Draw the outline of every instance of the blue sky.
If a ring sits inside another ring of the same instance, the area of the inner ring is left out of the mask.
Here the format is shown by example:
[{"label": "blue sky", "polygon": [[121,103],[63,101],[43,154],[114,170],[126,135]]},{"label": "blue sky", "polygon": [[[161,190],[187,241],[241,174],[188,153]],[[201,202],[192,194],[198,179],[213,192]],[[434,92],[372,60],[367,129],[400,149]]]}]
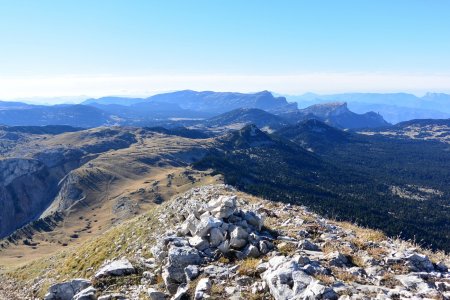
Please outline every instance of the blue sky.
[{"label": "blue sky", "polygon": [[7,98],[39,96],[60,96],[118,94],[141,95],[184,88],[247,91],[267,89],[282,93],[365,91],[405,91],[420,93],[429,90],[450,92],[450,1],[442,0],[313,1],[291,0],[279,1],[257,0],[206,0],[116,1],[54,0],[16,1],[0,1],[0,97]]}]

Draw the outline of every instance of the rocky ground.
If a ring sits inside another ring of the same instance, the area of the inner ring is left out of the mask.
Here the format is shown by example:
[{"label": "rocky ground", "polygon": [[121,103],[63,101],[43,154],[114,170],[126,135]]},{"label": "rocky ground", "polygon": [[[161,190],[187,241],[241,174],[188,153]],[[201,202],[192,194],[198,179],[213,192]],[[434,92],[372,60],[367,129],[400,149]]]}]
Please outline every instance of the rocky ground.
[{"label": "rocky ground", "polygon": [[[142,217],[130,227],[137,230],[130,236],[121,235],[117,240],[110,240],[116,249],[125,248],[121,255],[108,257],[97,266],[85,266],[84,272],[74,273],[86,278],[66,278],[50,273],[29,283],[29,291],[19,295],[17,283],[3,281],[0,295],[8,299],[31,299],[37,295],[33,290],[45,289],[45,300],[72,299],[83,300],[92,299],[257,299],[450,299],[450,275],[448,271],[449,257],[442,253],[431,253],[409,243],[385,237],[381,232],[361,228],[355,225],[327,220],[309,211],[304,207],[267,201],[244,194],[224,185],[211,185],[193,189],[162,205],[153,219]],[[151,222],[151,231],[141,231],[139,226],[149,227]],[[84,256],[87,262],[90,255],[80,251],[79,256]],[[51,277],[49,285],[42,284]],[[145,239],[137,233],[145,232]],[[97,245],[94,251],[100,251]]]}]

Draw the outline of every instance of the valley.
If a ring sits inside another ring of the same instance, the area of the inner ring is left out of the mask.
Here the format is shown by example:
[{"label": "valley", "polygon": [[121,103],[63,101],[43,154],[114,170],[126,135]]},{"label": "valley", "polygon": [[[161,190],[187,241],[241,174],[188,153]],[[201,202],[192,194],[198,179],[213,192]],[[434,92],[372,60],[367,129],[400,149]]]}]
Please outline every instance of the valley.
[{"label": "valley", "polygon": [[[91,276],[86,263],[78,267],[67,257],[82,249],[89,258],[90,268],[100,266],[104,259],[117,259],[119,254],[124,254],[124,244],[118,240],[130,231],[140,239],[149,240],[142,235],[147,233],[144,220],[153,224],[161,213],[161,209],[185,192],[212,185],[227,184],[250,197],[262,198],[276,205],[294,205],[307,208],[334,222],[375,229],[388,238],[399,239],[430,250],[430,255],[447,258],[444,253],[450,251],[450,188],[450,154],[447,137],[449,132],[448,120],[416,120],[390,125],[377,113],[357,114],[349,110],[345,103],[326,103],[301,109],[267,93],[251,94],[191,93],[193,104],[199,97],[214,98],[217,102],[209,112],[207,106],[185,106],[175,112],[166,106],[157,104],[163,114],[149,119],[114,117],[115,123],[100,119],[103,126],[74,121],[60,125],[33,126],[27,123],[17,126],[0,126],[0,276],[4,273],[6,283],[13,276],[27,286],[37,285],[33,295],[42,295],[50,282],[43,280],[44,272],[57,276]],[[242,107],[226,112],[220,111],[220,103],[236,96],[236,105],[254,98],[253,107]],[[87,101],[89,105],[106,106],[113,105],[116,112],[122,112],[122,98],[99,99],[109,104],[98,104],[93,100]],[[54,260],[66,262],[55,274],[50,271]],[[16,293],[15,283],[8,283],[8,293]],[[105,236],[111,238],[116,248],[106,244]],[[139,234],[129,224],[139,224]],[[32,277],[23,272],[30,269]],[[131,110],[123,110],[129,117]],[[97,247],[109,249],[107,253]]]}]

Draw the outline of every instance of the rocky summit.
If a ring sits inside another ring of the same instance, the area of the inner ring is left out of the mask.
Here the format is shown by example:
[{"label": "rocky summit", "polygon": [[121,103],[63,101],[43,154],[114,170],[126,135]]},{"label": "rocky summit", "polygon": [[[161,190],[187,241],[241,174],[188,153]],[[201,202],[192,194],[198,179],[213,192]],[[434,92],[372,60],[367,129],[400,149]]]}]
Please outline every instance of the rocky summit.
[{"label": "rocky summit", "polygon": [[[39,291],[43,292],[45,300],[94,299],[271,299],[281,300],[296,299],[450,299],[450,275],[448,271],[449,257],[442,253],[431,252],[404,241],[388,238],[379,231],[362,228],[349,223],[327,220],[303,207],[289,204],[275,203],[242,193],[227,185],[209,185],[191,189],[163,204],[150,214],[141,216],[115,228],[115,238],[110,238],[109,232],[105,233],[105,240],[91,240],[89,245],[71,253],[80,263],[71,267],[76,271],[63,274],[62,268],[55,272],[41,265],[42,277],[28,282],[29,290],[15,290],[14,282],[8,282],[0,293],[8,299],[39,299]],[[56,264],[64,263],[67,270],[70,258],[58,256]],[[114,249],[122,256],[113,256],[108,249]],[[70,278],[68,274],[86,276]],[[27,272],[34,270],[32,264]]]}]

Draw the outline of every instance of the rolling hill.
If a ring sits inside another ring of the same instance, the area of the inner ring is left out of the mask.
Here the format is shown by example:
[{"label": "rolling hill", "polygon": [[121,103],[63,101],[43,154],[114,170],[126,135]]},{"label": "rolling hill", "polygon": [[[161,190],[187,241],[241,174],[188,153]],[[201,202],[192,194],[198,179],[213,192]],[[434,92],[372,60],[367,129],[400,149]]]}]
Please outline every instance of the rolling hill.
[{"label": "rolling hill", "polygon": [[381,115],[373,112],[369,112],[362,114],[357,114],[349,110],[346,103],[336,102],[331,103],[316,104],[303,109],[281,113],[278,115],[293,123],[298,122],[313,118],[317,119],[337,128],[348,129],[369,128],[384,127],[390,125],[383,118]]}]

